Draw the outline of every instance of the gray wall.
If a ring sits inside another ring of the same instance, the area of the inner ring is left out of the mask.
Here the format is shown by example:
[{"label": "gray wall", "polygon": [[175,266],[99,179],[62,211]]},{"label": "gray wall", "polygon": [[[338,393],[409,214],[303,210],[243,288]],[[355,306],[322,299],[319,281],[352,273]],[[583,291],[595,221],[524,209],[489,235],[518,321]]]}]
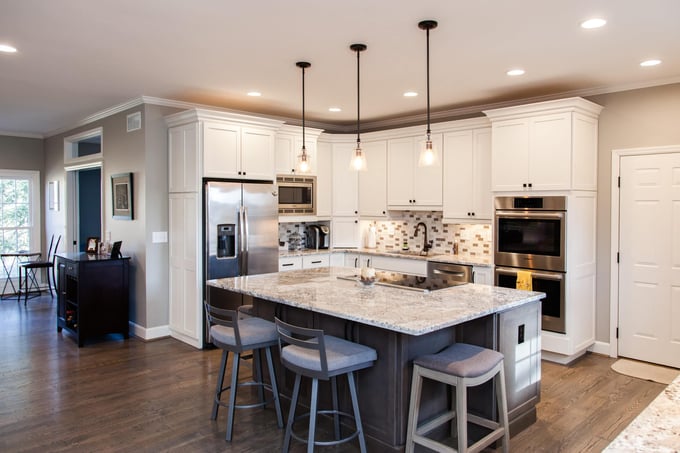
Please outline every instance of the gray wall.
[{"label": "gray wall", "polygon": [[680,145],[680,83],[663,86],[590,97],[590,100],[604,107],[599,119],[598,172],[597,271],[596,340],[609,343],[610,297],[610,260],[613,252],[610,247],[611,229],[611,161],[612,151],[618,149],[672,145]]},{"label": "gray wall", "polygon": [[[141,105],[131,109],[49,138],[45,140],[46,174],[48,180],[59,179],[63,185],[66,178],[63,159],[64,138],[85,131],[99,127],[103,128],[102,146],[103,154],[102,182],[103,188],[102,195],[103,233],[110,232],[112,241],[123,240],[122,252],[131,257],[131,295],[130,320],[140,326],[147,328],[168,325],[168,288],[167,243],[151,244],[152,231],[168,231],[167,198],[167,129],[162,120],[163,116],[177,111],[177,109],[157,106]],[[133,172],[133,187],[134,218],[133,221],[112,219],[111,174]],[[47,213],[45,221],[47,233],[65,234],[66,210],[62,209],[57,213]],[[126,132],[126,115],[137,111],[143,111],[142,130]]]}]

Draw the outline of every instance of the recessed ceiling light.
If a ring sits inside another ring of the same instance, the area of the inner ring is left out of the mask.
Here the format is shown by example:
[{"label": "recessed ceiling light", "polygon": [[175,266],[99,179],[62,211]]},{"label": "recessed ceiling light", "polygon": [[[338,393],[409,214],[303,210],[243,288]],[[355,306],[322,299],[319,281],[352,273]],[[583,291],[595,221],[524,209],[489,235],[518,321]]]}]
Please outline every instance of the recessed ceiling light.
[{"label": "recessed ceiling light", "polygon": [[5,44],[0,44],[0,52],[10,53],[14,53],[18,51],[17,50],[15,47]]},{"label": "recessed ceiling light", "polygon": [[661,64],[661,60],[655,59],[651,59],[649,60],[641,61],[640,66],[644,67],[655,66]]},{"label": "recessed ceiling light", "polygon": [[592,29],[599,28],[605,25],[608,22],[604,19],[598,18],[594,18],[583,21],[580,25],[581,27],[585,29]]},{"label": "recessed ceiling light", "polygon": [[509,76],[519,76],[525,74],[525,71],[522,69],[516,68],[518,69],[512,69],[507,71],[506,74]]},{"label": "recessed ceiling light", "polygon": [[254,91],[250,91],[252,92],[248,92],[247,95],[253,97],[260,97],[262,94],[260,92]]},{"label": "recessed ceiling light", "polygon": [[418,93],[413,91],[408,91],[403,94],[404,97],[414,97],[418,96]]},{"label": "recessed ceiling light", "polygon": [[328,110],[331,112],[341,112],[342,110],[341,108],[337,107],[330,107]]}]

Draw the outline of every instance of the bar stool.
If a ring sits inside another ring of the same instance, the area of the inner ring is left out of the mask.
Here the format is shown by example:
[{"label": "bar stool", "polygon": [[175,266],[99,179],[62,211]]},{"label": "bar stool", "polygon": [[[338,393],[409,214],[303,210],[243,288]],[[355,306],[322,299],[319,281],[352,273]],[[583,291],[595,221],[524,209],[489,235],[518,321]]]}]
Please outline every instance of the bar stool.
[{"label": "bar stool", "polygon": [[[360,415],[354,375],[354,371],[370,367],[377,358],[375,349],[336,337],[324,334],[323,330],[303,328],[291,325],[275,318],[275,322],[278,330],[281,360],[285,367],[296,373],[289,415],[282,449],[284,453],[289,451],[291,437],[299,441],[307,444],[307,453],[313,452],[315,445],[328,446],[340,444],[358,437],[361,452],[366,453],[366,445]],[[317,414],[333,414],[335,441],[315,441],[315,431]],[[312,378],[310,412],[295,418],[295,413],[302,375]],[[347,375],[353,411],[353,415],[338,410],[338,402],[336,377],[343,374]],[[331,381],[333,410],[317,410],[318,384],[319,379]],[[354,419],[356,430],[345,438],[340,438],[340,415]],[[292,429],[294,422],[309,416],[309,432],[306,440],[295,434]]]},{"label": "bar stool", "polygon": [[[425,355],[414,360],[414,365],[407,432],[406,452],[413,452],[416,443],[438,452],[478,452],[502,437],[503,449],[505,453],[509,452],[509,433],[503,361],[503,355],[499,352],[464,343],[456,343],[436,354]],[[419,410],[423,378],[435,380],[455,387],[451,410],[437,416],[428,422],[418,425]],[[480,385],[490,380],[494,378],[495,384],[499,422],[468,414],[467,409],[467,388]],[[458,444],[457,450],[424,436],[431,431],[456,417]],[[471,446],[467,446],[467,421],[491,429],[491,432]]]},{"label": "bar stool", "polygon": [[[275,324],[257,317],[239,318],[237,311],[218,308],[205,303],[205,307],[210,326],[210,334],[212,343],[223,351],[215,393],[211,419],[216,421],[220,405],[228,408],[227,427],[225,439],[231,442],[232,436],[235,409],[242,409],[260,407],[264,407],[273,400],[264,400],[264,389],[272,392],[279,429],[283,427],[283,423],[276,377],[271,354],[271,347],[278,345],[278,336]],[[253,351],[255,371],[255,381],[244,382],[238,383],[238,377],[241,354],[245,351]],[[255,403],[236,405],[236,399],[237,389],[242,386],[258,386],[259,402]],[[266,357],[271,384],[263,382],[259,358],[261,349],[264,349]],[[229,386],[223,387],[229,351],[233,353],[232,361],[231,382]],[[227,403],[221,401],[221,394],[229,389],[229,399]]]}]

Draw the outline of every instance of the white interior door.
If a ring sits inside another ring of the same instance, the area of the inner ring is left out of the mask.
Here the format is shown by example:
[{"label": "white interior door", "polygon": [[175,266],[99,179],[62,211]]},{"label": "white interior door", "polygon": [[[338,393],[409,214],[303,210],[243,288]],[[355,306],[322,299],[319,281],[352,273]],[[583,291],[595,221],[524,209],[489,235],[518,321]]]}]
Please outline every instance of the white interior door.
[{"label": "white interior door", "polygon": [[641,360],[680,368],[680,153],[635,156],[622,156],[620,172],[621,178],[620,201],[619,250],[621,255],[619,267],[619,334],[618,347],[619,355]]}]

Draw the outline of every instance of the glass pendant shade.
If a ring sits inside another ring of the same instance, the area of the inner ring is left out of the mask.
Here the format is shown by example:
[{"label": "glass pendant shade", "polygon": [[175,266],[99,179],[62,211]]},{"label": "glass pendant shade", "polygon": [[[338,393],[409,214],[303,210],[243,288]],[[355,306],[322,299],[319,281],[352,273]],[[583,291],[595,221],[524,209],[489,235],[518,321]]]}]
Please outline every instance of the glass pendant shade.
[{"label": "glass pendant shade", "polygon": [[357,171],[367,171],[367,164],[365,154],[361,148],[359,142],[357,147],[354,151],[350,164],[350,169]]},{"label": "glass pendant shade", "polygon": [[438,165],[439,162],[437,150],[434,146],[432,141],[428,135],[424,148],[420,150],[418,165],[420,167],[433,166]]},{"label": "glass pendant shade", "polygon": [[301,173],[306,173],[310,172],[311,168],[310,157],[307,153],[305,148],[303,147],[301,152],[298,156],[297,166],[296,170]]}]

